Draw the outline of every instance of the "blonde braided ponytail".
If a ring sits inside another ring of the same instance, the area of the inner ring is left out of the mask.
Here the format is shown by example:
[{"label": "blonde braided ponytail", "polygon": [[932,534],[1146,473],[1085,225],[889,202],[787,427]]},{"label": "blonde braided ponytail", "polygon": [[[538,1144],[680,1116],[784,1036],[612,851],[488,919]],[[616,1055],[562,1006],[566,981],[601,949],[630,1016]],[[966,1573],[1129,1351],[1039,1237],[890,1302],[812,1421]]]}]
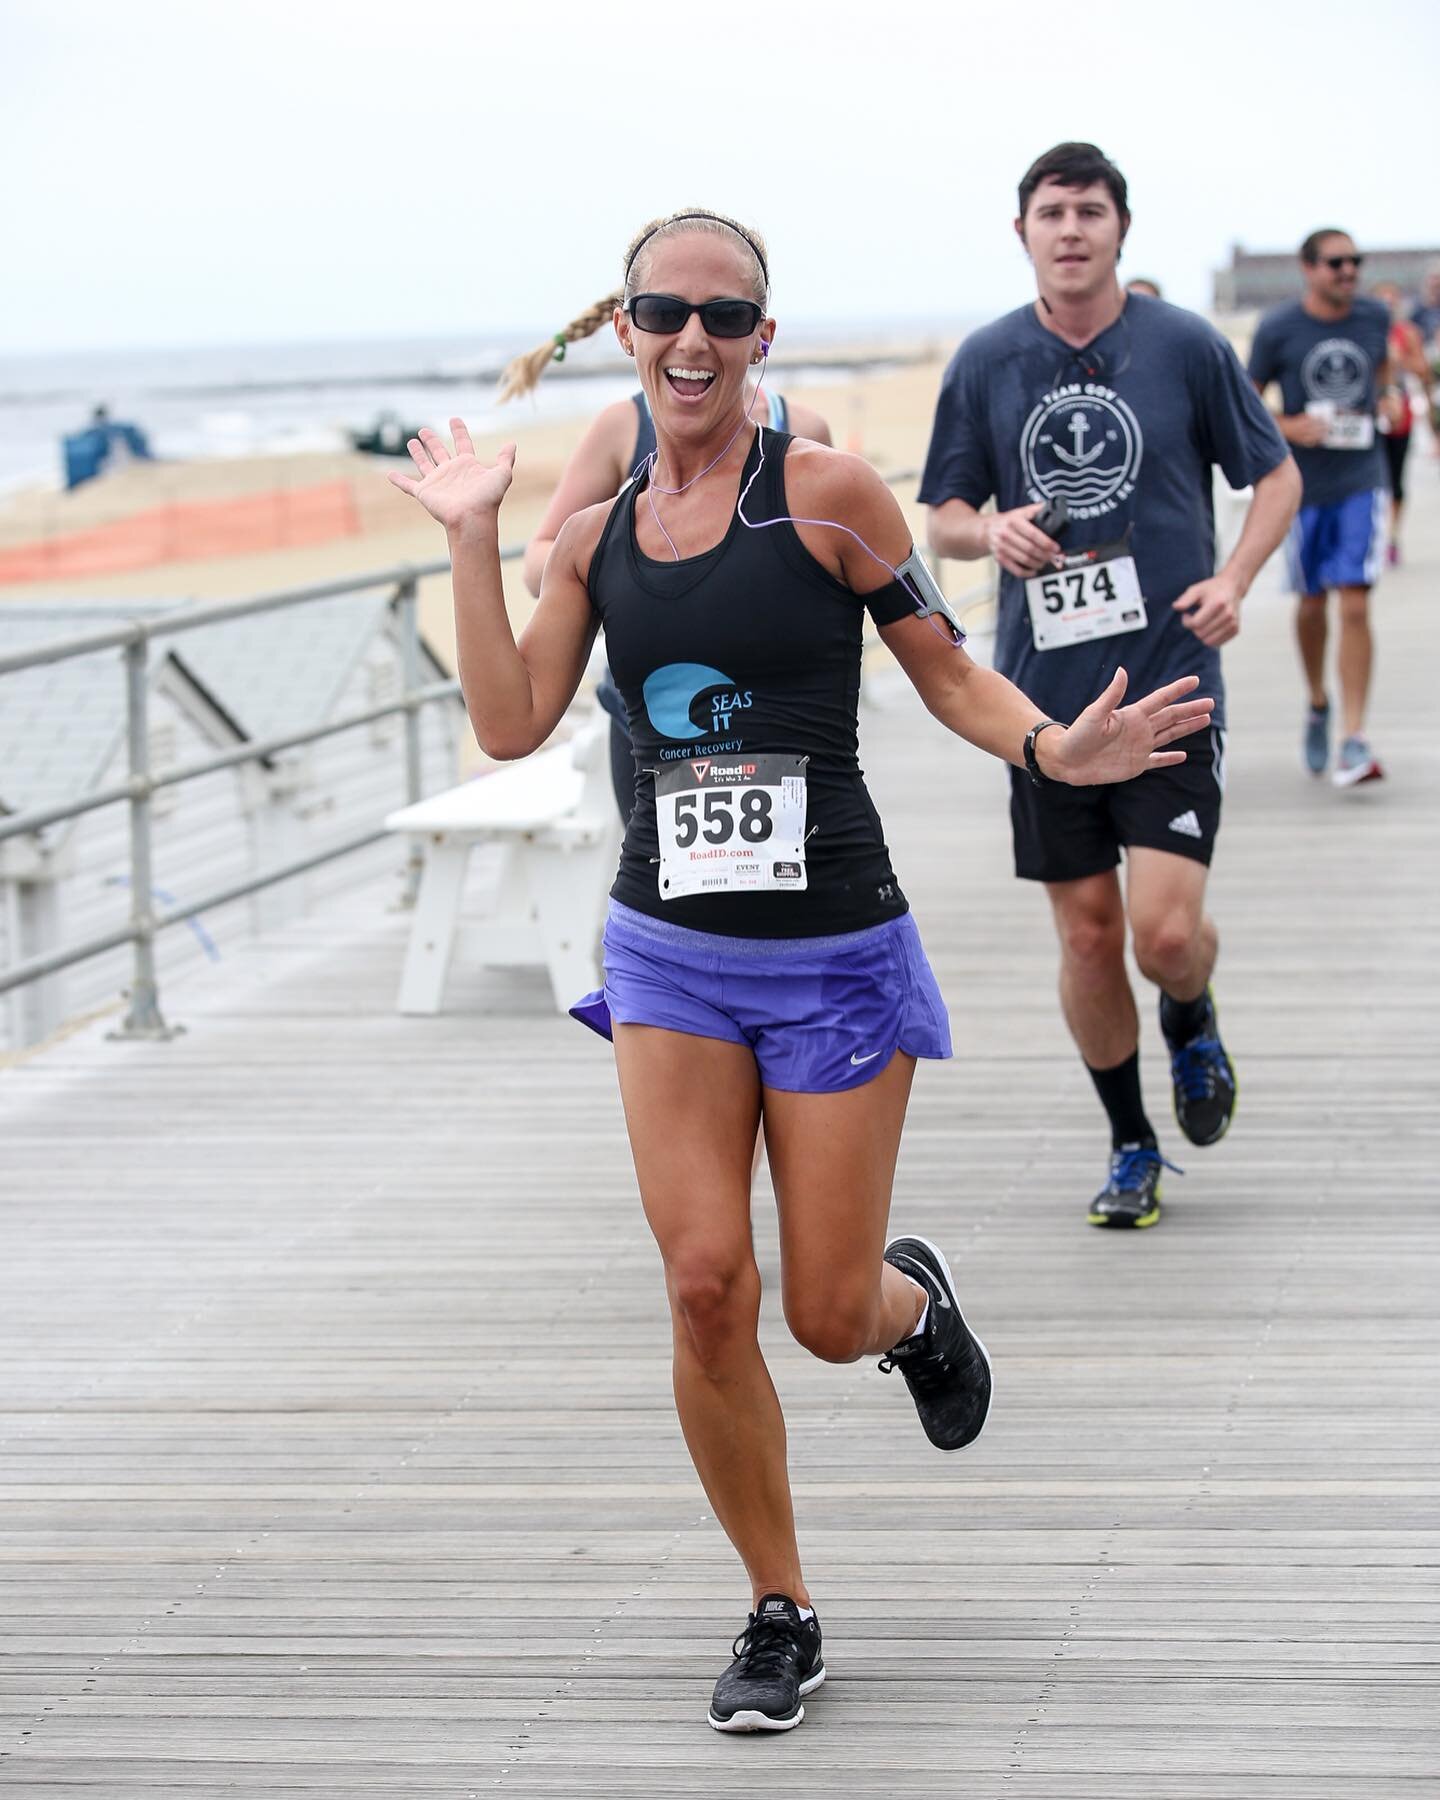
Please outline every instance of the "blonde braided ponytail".
[{"label": "blonde braided ponytail", "polygon": [[601,299],[542,344],[511,361],[501,374],[498,396],[500,403],[532,392],[552,361],[563,360],[565,345],[587,338],[612,319],[616,308],[623,306],[641,269],[649,266],[648,248],[654,240],[691,233],[728,234],[739,237],[748,247],[754,260],[753,292],[761,306],[768,303],[769,277],[764,241],[758,234],[727,216],[697,207],[652,220],[633,238],[625,256],[625,286]]},{"label": "blonde braided ponytail", "polygon": [[532,392],[552,361],[563,360],[564,345],[586,339],[612,320],[615,308],[622,303],[623,293],[618,290],[597,301],[546,342],[512,360],[501,374],[498,398],[501,403]]}]

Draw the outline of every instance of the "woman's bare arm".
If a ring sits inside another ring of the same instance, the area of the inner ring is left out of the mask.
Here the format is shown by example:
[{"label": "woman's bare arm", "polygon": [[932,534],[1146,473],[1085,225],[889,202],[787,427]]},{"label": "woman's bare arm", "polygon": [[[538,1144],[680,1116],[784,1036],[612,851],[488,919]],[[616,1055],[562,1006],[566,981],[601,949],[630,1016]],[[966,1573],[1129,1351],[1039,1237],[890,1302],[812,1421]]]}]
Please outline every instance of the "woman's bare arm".
[{"label": "woman's bare arm", "polygon": [[793,435],[827,446],[833,445],[833,437],[827,420],[816,410],[802,403],[787,399],[787,409],[789,429]]},{"label": "woman's bare arm", "polygon": [[629,476],[638,436],[638,416],[634,402],[627,399],[608,405],[595,417],[567,464],[543,516],[525,550],[523,568],[525,585],[532,595],[539,596],[546,559],[566,520],[576,513],[613,497]]},{"label": "woman's bare arm", "polygon": [[409,445],[417,476],[390,473],[392,483],[414,497],[445,528],[451,556],[459,675],[469,717],[481,748],[492,757],[506,761],[527,755],[548,739],[577,690],[597,629],[586,585],[589,560],[603,524],[605,507],[590,509],[563,525],[547,569],[539,605],[517,645],[506,610],[499,554],[499,509],[513,472],[514,445],[503,446],[493,466],[478,460],[463,419],[452,419],[453,454],[436,433],[426,430]]}]

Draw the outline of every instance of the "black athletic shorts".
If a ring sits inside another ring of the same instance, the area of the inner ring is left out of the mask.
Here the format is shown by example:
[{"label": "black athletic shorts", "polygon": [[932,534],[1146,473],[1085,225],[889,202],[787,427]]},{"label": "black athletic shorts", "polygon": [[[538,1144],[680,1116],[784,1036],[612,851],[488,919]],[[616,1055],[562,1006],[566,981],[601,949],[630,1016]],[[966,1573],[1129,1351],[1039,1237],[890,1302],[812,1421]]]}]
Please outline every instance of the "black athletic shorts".
[{"label": "black athletic shorts", "polygon": [[1398,434],[1386,434],[1383,439],[1387,460],[1391,493],[1396,503],[1402,503],[1405,498],[1404,469],[1410,445],[1410,433]]},{"label": "black athletic shorts", "polygon": [[1083,788],[1049,783],[1037,787],[1024,770],[1011,769],[1011,813],[1017,876],[1027,879],[1057,883],[1099,874],[1118,866],[1121,847],[1142,847],[1170,851],[1209,866],[1219,825],[1224,783],[1224,730],[1210,726],[1170,747],[1187,751],[1187,762],[1151,771],[1124,783]]}]

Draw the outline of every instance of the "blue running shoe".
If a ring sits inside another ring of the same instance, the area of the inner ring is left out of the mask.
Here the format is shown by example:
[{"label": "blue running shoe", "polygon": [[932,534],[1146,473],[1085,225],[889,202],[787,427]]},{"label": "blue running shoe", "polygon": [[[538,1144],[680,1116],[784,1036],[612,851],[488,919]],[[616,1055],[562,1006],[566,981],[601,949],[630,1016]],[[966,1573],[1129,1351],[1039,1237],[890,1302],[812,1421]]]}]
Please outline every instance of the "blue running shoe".
[{"label": "blue running shoe", "polygon": [[1198,1033],[1179,1043],[1167,1027],[1166,996],[1161,996],[1160,1023],[1170,1051],[1176,1119],[1189,1142],[1201,1147],[1213,1145],[1225,1135],[1233,1117],[1238,1091],[1235,1069],[1218,1035],[1218,1022],[1212,992],[1207,988],[1205,999],[1205,1022]]},{"label": "blue running shoe", "polygon": [[1303,742],[1303,755],[1305,767],[1313,775],[1322,777],[1328,764],[1330,749],[1330,709],[1328,701],[1323,706],[1310,708],[1307,718]]},{"label": "blue running shoe", "polygon": [[1344,739],[1332,778],[1333,784],[1338,788],[1345,788],[1384,778],[1384,771],[1375,756],[1367,738],[1362,735],[1353,735]]},{"label": "blue running shoe", "polygon": [[1178,1174],[1183,1171],[1163,1157],[1156,1146],[1137,1144],[1121,1145],[1112,1152],[1106,1184],[1089,1204],[1088,1223],[1101,1227],[1146,1228],[1158,1222],[1161,1210],[1161,1170],[1167,1168]]}]

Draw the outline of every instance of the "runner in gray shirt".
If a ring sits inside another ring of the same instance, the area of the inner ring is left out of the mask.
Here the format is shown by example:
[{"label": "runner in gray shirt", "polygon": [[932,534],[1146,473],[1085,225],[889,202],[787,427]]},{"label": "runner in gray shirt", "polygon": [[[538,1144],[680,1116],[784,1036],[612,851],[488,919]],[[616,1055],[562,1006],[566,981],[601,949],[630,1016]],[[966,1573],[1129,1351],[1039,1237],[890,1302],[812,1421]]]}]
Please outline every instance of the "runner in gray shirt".
[{"label": "runner in gray shirt", "polygon": [[[1039,299],[965,340],[945,377],[919,498],[930,507],[930,544],[943,557],[995,557],[1001,568],[996,664],[1060,721],[1074,717],[1122,668],[1134,687],[1192,672],[1216,702],[1213,724],[1187,743],[1188,762],[1102,792],[1011,780],[1017,874],[1046,883],[1060,941],[1062,1009],[1110,1120],[1110,1170],[1087,1215],[1094,1225],[1150,1226],[1159,1218],[1162,1157],[1140,1093],[1137,1010],[1125,968],[1126,905],[1139,969],[1161,989],[1160,1022],[1171,1053],[1176,1116],[1191,1142],[1211,1145],[1228,1129],[1235,1101],[1235,1072],[1220,1040],[1209,983],[1219,942],[1204,902],[1223,789],[1223,698],[1218,649],[1238,632],[1240,604],[1257,571],[1282,539],[1299,500],[1301,482],[1280,436],[1230,348],[1204,320],[1160,300],[1121,291],[1116,268],[1130,219],[1125,178],[1092,144],[1062,144],[1039,159],[1022,179],[1017,230],[1035,266]],[[1215,571],[1211,465],[1256,493],[1239,543],[1223,569]],[[1035,517],[1061,499],[1069,517],[1047,535]],[[1116,872],[1123,850],[1128,873],[1124,895]]]}]

